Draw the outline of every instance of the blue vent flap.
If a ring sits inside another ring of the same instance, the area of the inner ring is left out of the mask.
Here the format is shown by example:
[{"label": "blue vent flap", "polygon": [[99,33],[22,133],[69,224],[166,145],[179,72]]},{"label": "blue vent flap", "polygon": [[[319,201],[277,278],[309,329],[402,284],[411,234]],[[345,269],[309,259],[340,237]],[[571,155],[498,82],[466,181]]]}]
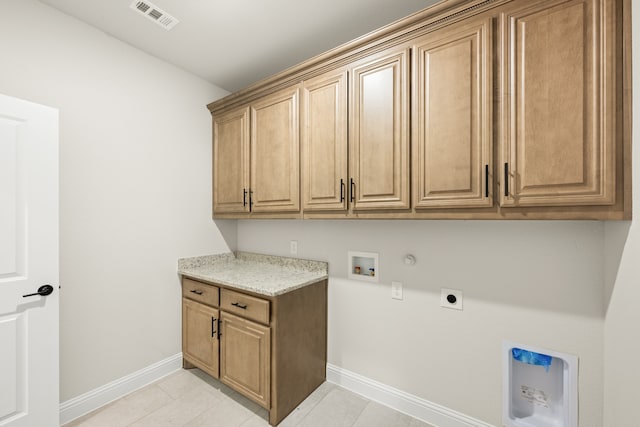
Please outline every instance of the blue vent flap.
[{"label": "blue vent flap", "polygon": [[525,350],[518,348],[512,348],[512,357],[516,360],[520,362],[528,364],[533,365],[543,366],[547,373],[552,362],[552,356]]}]

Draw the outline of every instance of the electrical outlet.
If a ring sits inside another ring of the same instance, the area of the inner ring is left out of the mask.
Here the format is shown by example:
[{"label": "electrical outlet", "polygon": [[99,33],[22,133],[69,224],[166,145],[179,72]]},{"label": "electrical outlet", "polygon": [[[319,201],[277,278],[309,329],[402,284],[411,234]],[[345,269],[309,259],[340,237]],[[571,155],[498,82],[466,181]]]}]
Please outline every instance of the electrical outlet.
[{"label": "electrical outlet", "polygon": [[391,282],[391,295],[393,299],[402,300],[403,300],[403,284],[400,282]]},{"label": "electrical outlet", "polygon": [[295,255],[298,253],[298,242],[295,240],[291,240],[290,243],[290,254]]},{"label": "electrical outlet", "polygon": [[463,310],[463,292],[460,290],[441,288],[441,298],[440,303],[441,307],[459,310]]}]

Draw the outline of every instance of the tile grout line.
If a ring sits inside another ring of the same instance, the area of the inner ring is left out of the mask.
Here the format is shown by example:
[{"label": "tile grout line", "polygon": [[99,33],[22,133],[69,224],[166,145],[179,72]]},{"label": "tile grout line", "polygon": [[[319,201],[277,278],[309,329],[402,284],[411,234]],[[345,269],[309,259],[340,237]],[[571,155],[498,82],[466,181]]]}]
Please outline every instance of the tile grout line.
[{"label": "tile grout line", "polygon": [[358,421],[362,416],[365,410],[368,406],[372,404],[372,401],[369,399],[362,397],[367,400],[367,404],[365,405],[364,406],[352,424],[352,427],[356,425]]},{"label": "tile grout line", "polygon": [[[328,392],[312,406],[311,407],[298,423],[293,427],[301,426],[304,421],[313,411],[320,403],[328,397],[333,389]],[[299,404],[296,408],[296,410],[299,406]]]}]

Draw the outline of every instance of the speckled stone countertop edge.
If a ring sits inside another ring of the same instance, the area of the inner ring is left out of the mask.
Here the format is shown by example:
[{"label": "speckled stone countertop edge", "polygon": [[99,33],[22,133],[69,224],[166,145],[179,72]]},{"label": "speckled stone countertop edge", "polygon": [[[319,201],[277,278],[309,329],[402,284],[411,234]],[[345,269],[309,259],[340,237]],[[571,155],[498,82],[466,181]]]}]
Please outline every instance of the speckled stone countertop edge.
[{"label": "speckled stone countertop edge", "polygon": [[178,270],[179,272],[186,269],[191,269],[206,266],[222,265],[228,263],[235,261],[235,256],[232,252],[218,254],[208,255],[178,259]]},{"label": "speckled stone countertop edge", "polygon": [[224,266],[235,261],[243,261],[257,263],[263,263],[288,269],[302,270],[313,272],[323,272],[328,273],[328,263],[323,261],[319,261],[262,254],[238,251],[235,254],[231,252],[178,259],[178,270],[208,266],[212,267],[217,266]]},{"label": "speckled stone countertop edge", "polygon": [[268,290],[264,288],[258,288],[234,282],[233,283],[217,279],[213,279],[210,275],[193,273],[194,272],[183,272],[182,275],[186,277],[211,283],[220,285],[239,290],[251,292],[265,296],[274,297],[285,294],[323,280],[327,279],[328,275],[315,277],[309,280],[274,290]]},{"label": "speckled stone countertop edge", "polygon": [[301,259],[237,251],[234,256],[234,253],[226,253],[178,259],[178,273],[187,277],[221,285],[240,290],[248,291],[267,296],[278,296],[328,278],[328,262]]}]

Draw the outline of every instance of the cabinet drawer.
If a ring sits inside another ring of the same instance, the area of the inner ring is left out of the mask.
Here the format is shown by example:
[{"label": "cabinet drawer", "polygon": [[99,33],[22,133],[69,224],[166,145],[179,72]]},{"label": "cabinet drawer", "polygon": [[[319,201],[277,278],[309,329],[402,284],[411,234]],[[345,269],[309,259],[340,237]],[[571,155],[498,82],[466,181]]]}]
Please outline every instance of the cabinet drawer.
[{"label": "cabinet drawer", "polygon": [[184,297],[197,301],[210,306],[219,306],[219,288],[215,286],[206,284],[187,278],[183,278],[182,289],[183,298]]},{"label": "cabinet drawer", "polygon": [[220,308],[228,312],[237,314],[245,318],[254,320],[265,324],[269,324],[269,301],[226,289],[221,289],[221,303]]}]

